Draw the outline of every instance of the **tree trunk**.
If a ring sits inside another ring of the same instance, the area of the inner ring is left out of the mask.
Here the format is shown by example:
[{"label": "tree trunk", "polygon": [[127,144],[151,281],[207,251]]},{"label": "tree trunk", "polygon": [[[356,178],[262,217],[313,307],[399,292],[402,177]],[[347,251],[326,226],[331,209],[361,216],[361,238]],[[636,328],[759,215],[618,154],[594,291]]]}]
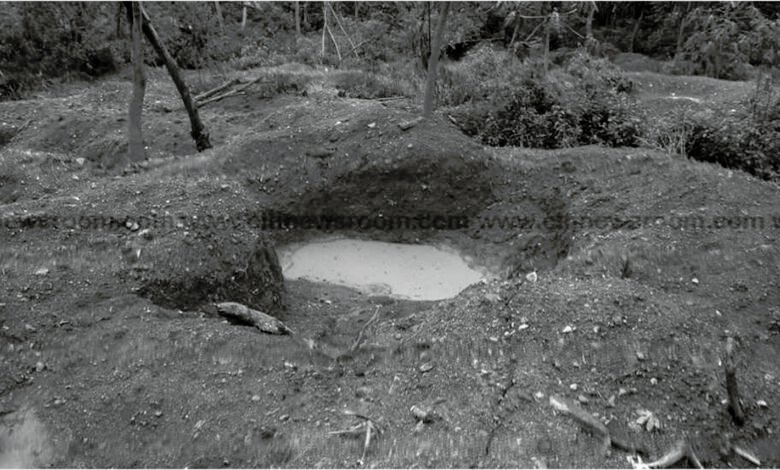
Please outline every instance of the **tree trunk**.
[{"label": "tree trunk", "polygon": [[323,26],[323,50],[322,54],[324,58],[325,52],[325,32],[329,36],[333,44],[336,51],[339,63],[342,61],[342,57],[340,53],[340,49],[336,40],[329,25],[328,14],[329,9],[331,9],[330,5],[328,1],[323,1],[323,17],[324,21]]},{"label": "tree trunk", "polygon": [[434,37],[432,42],[431,49],[430,58],[428,62],[428,73],[424,98],[423,111],[423,117],[430,118],[433,113],[433,104],[435,87],[437,70],[446,22],[450,7],[450,2],[444,2],[441,13]]},{"label": "tree trunk", "polygon": [[122,27],[121,29],[122,8],[123,8],[121,4],[118,4],[117,8],[116,17],[116,28],[115,35],[117,39],[121,39],[123,36]]},{"label": "tree trunk", "polygon": [[357,0],[355,0],[354,5],[354,17],[356,21],[359,19],[359,1]]},{"label": "tree trunk", "polygon": [[133,93],[129,104],[128,129],[128,158],[130,162],[136,162],[144,160],[145,156],[142,129],[142,113],[145,90],[145,79],[143,65],[142,30],[142,22],[141,7],[139,2],[132,2],[131,11],[132,58],[133,70]]},{"label": "tree trunk", "polygon": [[242,8],[242,12],[241,29],[243,31],[245,30],[247,18],[247,6],[244,4]]},{"label": "tree trunk", "polygon": [[630,39],[629,48],[629,52],[634,52],[635,43],[636,37],[638,33],[643,16],[644,12],[642,10],[639,17],[636,21],[634,25]]},{"label": "tree trunk", "polygon": [[325,60],[324,59],[326,54],[326,37],[327,33],[326,30],[328,10],[324,2],[323,3],[323,25],[322,29],[321,48],[321,59]]},{"label": "tree trunk", "polygon": [[295,18],[296,33],[299,37],[301,34],[300,11],[300,8],[299,1],[294,1],[295,12],[294,10]]},{"label": "tree trunk", "polygon": [[216,13],[217,18],[221,33],[224,34],[225,30],[224,29],[224,20],[219,2],[220,1],[214,1],[214,2]]},{"label": "tree trunk", "polygon": [[[549,69],[549,62],[550,40],[550,28],[549,24],[545,24],[545,35],[543,55],[543,66],[544,76],[546,76]],[[548,21],[547,19],[543,21]]]},{"label": "tree trunk", "polygon": [[597,8],[595,1],[590,2],[590,7],[587,18],[586,23],[586,38],[592,38],[593,34],[592,27],[594,15]]},{"label": "tree trunk", "polygon": [[[142,26],[144,34],[161,59],[162,59],[181,97],[188,114],[191,125],[191,135],[195,142],[197,150],[200,151],[211,148],[209,135],[200,119],[197,109],[194,104],[188,88],[181,75],[178,66],[160,40],[146,12],[140,7],[141,14],[143,19]],[[132,8],[129,2],[124,2],[126,8]]]}]

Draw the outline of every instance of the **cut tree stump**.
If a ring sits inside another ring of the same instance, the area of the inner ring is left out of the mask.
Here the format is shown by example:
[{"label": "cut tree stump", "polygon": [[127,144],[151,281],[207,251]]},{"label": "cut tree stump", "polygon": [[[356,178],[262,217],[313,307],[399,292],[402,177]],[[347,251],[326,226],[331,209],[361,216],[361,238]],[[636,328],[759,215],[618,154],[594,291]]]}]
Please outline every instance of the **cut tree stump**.
[{"label": "cut tree stump", "polygon": [[293,334],[292,330],[279,320],[265,313],[258,311],[236,302],[224,302],[215,304],[215,306],[219,315],[254,327],[265,333],[281,335]]}]

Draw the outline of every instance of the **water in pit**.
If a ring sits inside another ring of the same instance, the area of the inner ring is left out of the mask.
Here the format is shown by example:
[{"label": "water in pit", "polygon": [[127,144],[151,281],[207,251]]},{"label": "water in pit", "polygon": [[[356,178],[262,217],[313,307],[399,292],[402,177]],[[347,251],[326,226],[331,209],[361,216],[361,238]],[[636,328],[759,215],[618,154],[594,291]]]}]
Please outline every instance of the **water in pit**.
[{"label": "water in pit", "polygon": [[386,295],[414,300],[439,300],[454,297],[462,290],[486,276],[468,265],[464,258],[457,253],[428,245],[415,245],[351,239],[323,240],[279,249],[279,254],[284,276],[288,279],[304,279],[341,285],[357,289],[372,295]]}]

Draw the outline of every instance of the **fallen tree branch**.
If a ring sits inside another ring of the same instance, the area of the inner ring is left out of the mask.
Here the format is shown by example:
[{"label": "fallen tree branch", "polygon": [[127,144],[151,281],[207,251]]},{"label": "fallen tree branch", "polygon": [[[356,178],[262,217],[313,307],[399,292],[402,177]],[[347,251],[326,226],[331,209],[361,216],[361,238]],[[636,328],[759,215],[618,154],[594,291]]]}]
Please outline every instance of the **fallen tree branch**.
[{"label": "fallen tree branch", "polygon": [[254,327],[265,333],[281,335],[292,334],[292,330],[279,320],[269,315],[236,302],[224,302],[215,304],[215,306],[219,315]]},{"label": "fallen tree branch", "polygon": [[195,96],[194,98],[197,103],[208,98],[224,90],[242,82],[239,78],[235,78],[227,82],[212,89]]},{"label": "fallen tree branch", "polygon": [[353,48],[346,54],[348,55],[354,52],[354,51],[367,44],[374,41],[380,37],[381,36],[375,36],[367,39],[353,46]]},{"label": "fallen tree branch", "polygon": [[742,426],[745,422],[745,416],[741,404],[736,376],[735,363],[733,356],[735,346],[733,337],[728,337],[726,347],[726,353],[723,361],[725,376],[727,395],[728,393],[728,410],[737,426]]},{"label": "fallen tree branch", "polygon": [[557,410],[572,417],[581,425],[593,434],[602,439],[605,452],[608,451],[610,446],[625,451],[638,454],[648,455],[648,451],[644,447],[613,437],[607,427],[589,413],[574,403],[569,402],[557,396],[550,396],[549,403]]},{"label": "fallen tree branch", "polygon": [[264,75],[263,77],[259,77],[245,84],[227,92],[218,95],[204,101],[198,102],[196,103],[196,107],[199,108],[206,105],[206,104],[221,100],[228,97],[236,95],[241,93],[251,86],[261,81],[266,78]]}]

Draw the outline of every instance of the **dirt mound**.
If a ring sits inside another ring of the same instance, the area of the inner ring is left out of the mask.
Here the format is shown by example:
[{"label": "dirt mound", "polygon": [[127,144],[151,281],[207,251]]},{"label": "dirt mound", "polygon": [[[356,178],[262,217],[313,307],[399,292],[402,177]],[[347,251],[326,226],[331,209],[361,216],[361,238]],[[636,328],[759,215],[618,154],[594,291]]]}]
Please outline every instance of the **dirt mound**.
[{"label": "dirt mound", "polygon": [[284,289],[281,269],[274,249],[267,240],[249,232],[233,232],[229,237],[209,231],[201,230],[190,234],[186,232],[175,232],[161,239],[152,240],[145,246],[141,240],[131,241],[125,247],[125,259],[132,262],[142,250],[148,252],[143,256],[148,263],[131,267],[131,277],[141,283],[140,294],[149,298],[157,304],[172,309],[191,310],[196,309],[206,302],[233,301],[274,314],[282,313],[284,307],[282,293]]}]

